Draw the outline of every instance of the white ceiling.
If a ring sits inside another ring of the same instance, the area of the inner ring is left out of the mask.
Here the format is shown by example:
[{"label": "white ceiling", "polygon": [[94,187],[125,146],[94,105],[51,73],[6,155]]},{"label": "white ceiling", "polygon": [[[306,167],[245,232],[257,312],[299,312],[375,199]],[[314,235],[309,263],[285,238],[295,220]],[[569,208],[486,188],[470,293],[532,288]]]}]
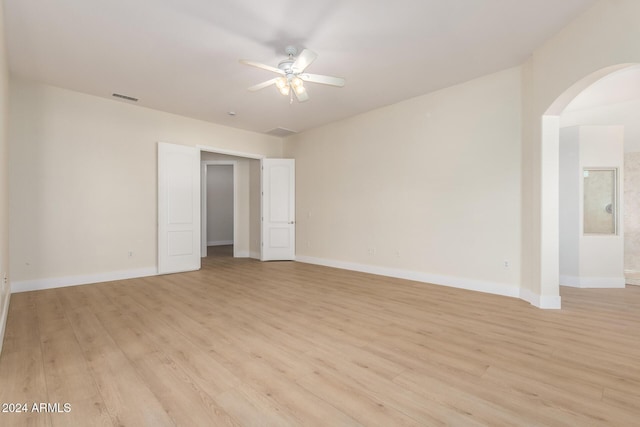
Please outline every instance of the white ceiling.
[{"label": "white ceiling", "polygon": [[[115,92],[139,98],[138,105],[253,131],[264,132],[277,127],[301,131],[523,63],[534,49],[596,0],[352,0],[36,0],[4,0],[6,36],[11,73],[16,76],[108,98]],[[245,88],[276,76],[270,72],[240,64],[238,59],[248,59],[275,66],[285,57],[284,47],[289,44],[317,52],[320,56],[306,71],[343,77],[347,80],[345,88],[306,84],[311,101],[291,104],[273,86],[252,94]],[[237,112],[235,117],[228,116],[228,111]]]}]

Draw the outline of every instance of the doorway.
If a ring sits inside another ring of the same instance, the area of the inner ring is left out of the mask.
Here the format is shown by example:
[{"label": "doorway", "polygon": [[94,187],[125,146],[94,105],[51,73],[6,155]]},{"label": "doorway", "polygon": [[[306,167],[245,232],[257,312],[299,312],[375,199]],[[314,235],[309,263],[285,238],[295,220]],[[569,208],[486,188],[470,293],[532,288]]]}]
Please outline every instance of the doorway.
[{"label": "doorway", "polygon": [[[262,242],[262,196],[263,170],[260,164],[266,156],[231,151],[205,146],[192,147],[176,144],[158,142],[158,274],[165,274],[177,272],[199,270],[203,258],[206,254],[208,239],[203,233],[203,219],[207,216],[203,212],[203,191],[206,187],[203,181],[203,161],[224,162],[232,162],[234,171],[233,222],[233,257],[263,259]],[[283,200],[276,198],[269,202],[270,212],[281,212],[283,208],[277,203]],[[276,179],[270,181],[272,191],[274,185],[288,180]],[[290,200],[287,209],[293,214],[296,210]],[[288,219],[288,226],[295,225],[295,218],[291,215]],[[278,232],[268,235],[278,237]],[[280,196],[282,192],[271,192]],[[283,243],[276,239],[276,243]]]},{"label": "doorway", "polygon": [[[604,158],[609,158],[608,163],[617,164],[620,173],[618,179],[620,187],[619,195],[621,202],[618,212],[620,224],[619,235],[623,240],[618,262],[624,271],[619,274],[619,287],[623,287],[625,283],[634,284],[640,270],[640,223],[637,219],[640,213],[640,197],[638,191],[640,187],[640,108],[640,65],[634,65],[611,73],[595,82],[585,89],[572,100],[562,112],[560,119],[561,128],[579,126],[585,129],[592,127],[616,126],[621,127],[624,141],[622,150],[610,144],[602,148],[596,156],[601,165]],[[612,156],[615,151],[620,151],[616,162],[612,162]],[[613,281],[597,284],[611,286]],[[595,159],[590,162],[590,166],[597,166]],[[588,147],[588,151],[593,151],[593,147]],[[608,277],[600,273],[600,277]],[[600,209],[601,214],[606,210]]]},{"label": "doorway", "polygon": [[[216,149],[200,147],[201,177],[201,244],[200,257],[206,257],[208,250],[217,253],[224,250],[223,246],[227,246],[227,252],[232,251],[229,255],[235,258],[253,258],[260,259],[260,161],[261,157],[238,153],[222,152]],[[210,204],[204,191],[207,187],[207,173],[210,167],[223,169],[222,165],[233,169],[233,207],[226,210],[233,212],[233,231],[225,236],[220,234],[216,237],[211,235],[207,232],[207,225],[204,219],[208,217],[206,209]]]},{"label": "doorway", "polygon": [[559,277],[559,150],[560,116],[570,102],[583,90],[604,77],[613,73],[639,64],[620,64],[599,70],[581,79],[559,96],[548,108],[541,117],[541,146],[540,169],[540,209],[539,271],[538,281],[539,289],[539,295],[535,296],[534,304],[542,308],[560,308]]},{"label": "doorway", "polygon": [[237,197],[236,178],[237,165],[236,161],[202,161],[202,197],[201,256],[206,257],[216,256],[221,257],[230,257],[235,256],[235,241],[237,217],[236,201]]}]

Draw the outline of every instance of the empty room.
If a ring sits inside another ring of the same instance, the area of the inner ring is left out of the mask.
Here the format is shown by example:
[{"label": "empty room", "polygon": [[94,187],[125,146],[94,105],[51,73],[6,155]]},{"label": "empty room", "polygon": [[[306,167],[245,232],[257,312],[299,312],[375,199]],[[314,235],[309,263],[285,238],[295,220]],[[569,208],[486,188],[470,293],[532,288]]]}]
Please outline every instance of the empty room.
[{"label": "empty room", "polygon": [[0,0],[0,426],[633,426],[640,421],[640,4],[637,0],[459,0],[341,1],[163,0],[150,2],[115,0]]}]

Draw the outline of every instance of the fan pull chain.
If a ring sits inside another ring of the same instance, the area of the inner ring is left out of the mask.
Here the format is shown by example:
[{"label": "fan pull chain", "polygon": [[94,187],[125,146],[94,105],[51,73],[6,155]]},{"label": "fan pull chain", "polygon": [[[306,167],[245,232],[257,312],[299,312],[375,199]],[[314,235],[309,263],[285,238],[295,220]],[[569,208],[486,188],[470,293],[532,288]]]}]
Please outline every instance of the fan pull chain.
[{"label": "fan pull chain", "polygon": [[290,105],[294,104],[293,103],[293,90],[290,90]]}]

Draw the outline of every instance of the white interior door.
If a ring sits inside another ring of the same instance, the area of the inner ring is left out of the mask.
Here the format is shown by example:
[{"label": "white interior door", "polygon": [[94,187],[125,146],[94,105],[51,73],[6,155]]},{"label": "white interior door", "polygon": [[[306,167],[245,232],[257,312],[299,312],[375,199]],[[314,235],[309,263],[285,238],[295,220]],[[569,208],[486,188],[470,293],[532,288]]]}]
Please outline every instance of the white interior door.
[{"label": "white interior door", "polygon": [[198,270],[201,266],[200,253],[200,175],[199,171],[200,153],[197,148],[165,143],[158,143],[158,274]]},{"label": "white interior door", "polygon": [[261,159],[261,166],[262,175],[261,184],[262,195],[261,202],[261,257],[261,261],[278,260],[293,260],[295,256],[295,163],[293,159]]}]

